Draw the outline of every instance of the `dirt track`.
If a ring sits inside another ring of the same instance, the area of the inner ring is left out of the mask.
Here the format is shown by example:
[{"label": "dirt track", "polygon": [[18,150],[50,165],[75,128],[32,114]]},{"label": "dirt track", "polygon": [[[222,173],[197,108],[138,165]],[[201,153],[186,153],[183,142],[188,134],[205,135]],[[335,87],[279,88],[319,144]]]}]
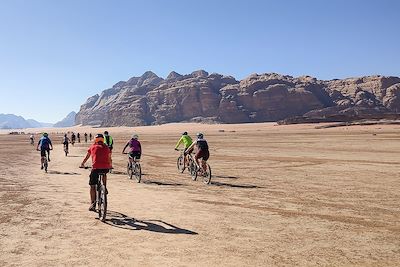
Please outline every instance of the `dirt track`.
[{"label": "dirt track", "polygon": [[[144,151],[142,166],[144,174],[140,185],[128,179],[125,173],[126,157],[119,153],[133,130],[125,128],[108,129],[117,142],[113,156],[115,171],[109,177],[109,216],[105,224],[98,221],[95,213],[89,211],[88,170],[77,169],[88,145],[82,143],[72,147],[70,157],[65,158],[58,143],[53,151],[48,174],[40,170],[38,153],[29,145],[27,136],[0,135],[0,241],[0,266],[47,266],[51,265],[132,266],[398,266],[400,262],[400,183],[399,176],[400,126],[359,126],[329,129],[316,129],[312,126],[274,126],[270,124],[224,125],[203,125],[173,124],[162,126],[137,128]],[[210,162],[214,174],[211,186],[191,181],[187,173],[179,174],[176,170],[177,153],[173,149],[180,132],[187,129],[192,135],[201,128],[212,147]],[[61,141],[52,133],[54,143]],[[91,129],[93,133],[102,129]]]}]

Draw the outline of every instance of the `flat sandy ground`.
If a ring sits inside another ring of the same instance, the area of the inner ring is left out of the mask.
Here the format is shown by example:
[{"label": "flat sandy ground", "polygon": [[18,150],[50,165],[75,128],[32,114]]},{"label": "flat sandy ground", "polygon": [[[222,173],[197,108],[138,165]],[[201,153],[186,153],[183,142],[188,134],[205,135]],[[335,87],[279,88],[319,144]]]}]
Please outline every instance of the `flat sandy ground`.
[{"label": "flat sandy ground", "polygon": [[[89,203],[88,170],[78,168],[89,144],[79,143],[70,149],[70,156],[64,157],[60,135],[50,134],[55,144],[47,174],[40,170],[38,153],[29,144],[27,135],[16,136],[0,135],[0,266],[217,266],[400,266],[400,126],[360,126],[325,129],[314,129],[315,125],[277,126],[266,124],[217,125],[172,124],[161,126],[135,128],[142,142],[144,154],[142,161],[143,175],[140,185],[125,176],[126,156],[121,154],[123,146],[134,130],[127,128],[109,128],[110,133],[117,142],[113,153],[114,173],[109,176],[109,212],[107,221],[103,223],[96,219],[96,213],[88,211]],[[200,181],[192,181],[187,173],[177,173],[176,160],[178,153],[173,148],[182,131],[188,130],[191,135],[202,129],[211,147],[211,157],[209,161],[213,171],[212,184],[207,186]],[[104,129],[90,129],[94,133]],[[76,128],[82,133],[88,129]]]}]

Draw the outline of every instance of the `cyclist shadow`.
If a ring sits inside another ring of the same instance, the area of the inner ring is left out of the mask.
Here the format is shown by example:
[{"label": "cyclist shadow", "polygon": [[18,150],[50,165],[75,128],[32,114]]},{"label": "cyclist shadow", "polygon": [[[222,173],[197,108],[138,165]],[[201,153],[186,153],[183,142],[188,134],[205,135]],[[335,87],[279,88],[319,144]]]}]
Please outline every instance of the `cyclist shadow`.
[{"label": "cyclist shadow", "polygon": [[180,234],[197,235],[198,233],[172,225],[161,220],[137,220],[132,217],[126,215],[118,212],[112,211],[107,211],[107,219],[103,222],[109,225],[115,227],[128,230],[144,230],[154,232],[169,234]]},{"label": "cyclist shadow", "polygon": [[72,172],[66,172],[53,170],[49,170],[48,173],[48,174],[52,174],[67,175],[81,175],[80,173]]},{"label": "cyclist shadow", "polygon": [[212,185],[220,187],[224,187],[239,188],[247,189],[258,188],[264,188],[261,186],[253,185],[249,184],[245,185],[246,184],[234,184],[219,182],[215,181],[211,181],[211,185]]}]

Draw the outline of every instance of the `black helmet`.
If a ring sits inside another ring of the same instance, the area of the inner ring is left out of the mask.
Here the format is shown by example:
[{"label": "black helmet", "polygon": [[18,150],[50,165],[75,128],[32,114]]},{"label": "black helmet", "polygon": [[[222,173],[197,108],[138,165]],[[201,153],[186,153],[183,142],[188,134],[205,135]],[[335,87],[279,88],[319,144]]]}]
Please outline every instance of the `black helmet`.
[{"label": "black helmet", "polygon": [[186,131],[181,134],[183,135],[188,135],[188,133]]},{"label": "black helmet", "polygon": [[203,133],[198,133],[196,134],[198,139],[203,139],[204,135],[203,137]]},{"label": "black helmet", "polygon": [[104,134],[107,135],[109,134],[108,131],[104,131]]}]

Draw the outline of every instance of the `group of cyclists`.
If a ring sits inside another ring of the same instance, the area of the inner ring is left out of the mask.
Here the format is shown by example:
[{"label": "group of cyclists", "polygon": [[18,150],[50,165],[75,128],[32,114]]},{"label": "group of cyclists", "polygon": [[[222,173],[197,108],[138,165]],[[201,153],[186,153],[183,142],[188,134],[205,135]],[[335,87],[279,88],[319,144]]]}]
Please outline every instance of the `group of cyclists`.
[{"label": "group of cyclists", "polygon": [[[94,143],[88,148],[86,156],[81,163],[80,167],[84,167],[86,162],[91,158],[92,162],[92,168],[89,176],[90,194],[91,203],[89,209],[91,211],[95,211],[96,202],[96,187],[100,174],[105,174],[103,177],[103,183],[106,187],[107,182],[107,178],[106,174],[112,169],[112,157],[111,157],[114,144],[113,138],[109,135],[108,131],[104,131],[104,134],[96,134],[94,138]],[[208,144],[202,133],[196,133],[197,138],[194,142],[185,130],[175,146],[176,151],[183,143],[184,149],[184,163],[186,167],[188,160],[188,155],[192,153],[196,147],[196,152],[194,158],[196,163],[200,170],[206,170],[207,166],[206,162],[210,156]],[[139,160],[141,158],[142,150],[141,144],[139,140],[139,136],[135,133],[123,148],[122,153],[129,147],[129,158],[132,164],[135,159]],[[43,169],[43,165],[44,157],[48,156],[48,161],[50,161],[50,152],[53,148],[52,143],[47,133],[44,132],[37,145],[37,150],[40,150],[41,154],[41,169]],[[65,133],[62,142],[67,147],[69,143],[73,143],[75,134],[71,133],[71,141]],[[79,132],[76,137],[80,138]],[[92,139],[92,135],[90,134],[90,140]],[[85,138],[88,136],[85,132]],[[105,193],[108,193],[107,188]],[[31,136],[32,141],[34,137]]]}]

